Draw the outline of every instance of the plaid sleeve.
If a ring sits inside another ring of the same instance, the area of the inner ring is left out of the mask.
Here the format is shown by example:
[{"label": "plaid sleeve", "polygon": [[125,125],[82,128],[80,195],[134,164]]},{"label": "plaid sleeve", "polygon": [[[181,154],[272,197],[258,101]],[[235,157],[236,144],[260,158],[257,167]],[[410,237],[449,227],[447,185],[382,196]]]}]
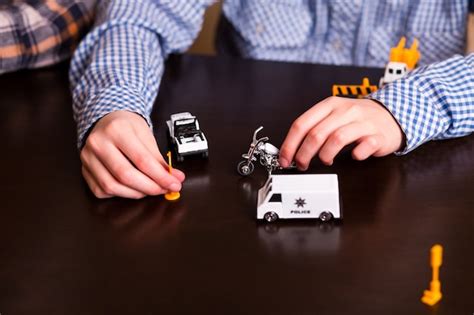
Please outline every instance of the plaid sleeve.
[{"label": "plaid sleeve", "polygon": [[406,77],[386,86],[368,97],[380,102],[389,110],[399,123],[406,137],[406,145],[398,154],[404,154],[430,140],[446,139],[468,135],[474,131],[474,53],[466,57],[455,56],[447,60],[414,70]]},{"label": "plaid sleeve", "polygon": [[80,45],[73,58],[70,70],[70,78],[73,97],[73,105],[74,117],[78,126],[78,148],[82,147],[89,129],[101,118],[107,114],[119,110],[125,110],[139,114],[151,125],[149,118],[164,68],[164,60],[170,52],[182,51],[191,45],[198,33],[202,22],[205,9],[214,0],[173,0],[169,1],[149,0],[107,0],[101,2],[97,10],[96,26]]},{"label": "plaid sleeve", "polygon": [[0,74],[24,68],[35,68],[53,64],[70,57],[72,53],[92,18],[94,0],[30,0],[32,1],[14,1],[6,5],[0,5]]}]

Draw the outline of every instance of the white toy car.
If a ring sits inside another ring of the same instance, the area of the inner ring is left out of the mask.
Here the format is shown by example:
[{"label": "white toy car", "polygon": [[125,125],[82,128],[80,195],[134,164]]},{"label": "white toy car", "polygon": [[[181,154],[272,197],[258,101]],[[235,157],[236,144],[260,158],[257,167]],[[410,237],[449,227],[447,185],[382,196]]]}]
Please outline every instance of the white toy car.
[{"label": "white toy car", "polygon": [[401,62],[397,62],[391,61],[386,66],[384,75],[380,80],[379,86],[380,88],[384,86],[386,84],[391,83],[403,77],[407,74],[407,67],[406,63]]},{"label": "white toy car", "polygon": [[191,155],[195,155],[199,154],[206,159],[208,156],[208,143],[204,134],[201,130],[197,118],[188,112],[184,112],[171,115],[170,120],[167,121],[167,124],[170,138],[175,147],[177,160],[181,162],[184,160],[184,156]]},{"label": "white toy car", "polygon": [[321,174],[315,175],[305,174],[297,175],[271,175],[268,179],[263,187],[258,191],[257,212],[257,219],[263,219],[268,222],[272,222],[278,219],[289,219],[318,218],[322,221],[328,221],[334,218],[342,218],[342,213],[340,207],[338,183],[337,175],[333,174]]}]

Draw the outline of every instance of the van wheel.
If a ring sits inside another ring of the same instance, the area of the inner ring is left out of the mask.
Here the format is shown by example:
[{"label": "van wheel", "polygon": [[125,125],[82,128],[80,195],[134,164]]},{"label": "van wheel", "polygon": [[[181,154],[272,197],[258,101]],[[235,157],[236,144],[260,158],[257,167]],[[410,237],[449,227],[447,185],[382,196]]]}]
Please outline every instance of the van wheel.
[{"label": "van wheel", "polygon": [[330,221],[333,217],[332,213],[330,212],[329,212],[324,211],[320,213],[319,218],[321,221],[325,222]]},{"label": "van wheel", "polygon": [[275,212],[271,211],[266,213],[265,212],[264,219],[268,222],[274,222],[274,221],[278,220],[278,216]]},{"label": "van wheel", "polygon": [[247,176],[254,172],[254,166],[252,162],[248,162],[247,160],[244,160],[238,163],[237,169],[238,173],[243,176]]}]

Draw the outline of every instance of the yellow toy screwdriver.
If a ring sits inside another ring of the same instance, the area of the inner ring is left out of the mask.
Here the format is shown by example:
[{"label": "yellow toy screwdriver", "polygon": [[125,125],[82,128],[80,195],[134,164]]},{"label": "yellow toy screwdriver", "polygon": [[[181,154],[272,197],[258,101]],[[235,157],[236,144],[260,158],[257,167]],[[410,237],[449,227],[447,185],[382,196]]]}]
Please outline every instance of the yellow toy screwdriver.
[{"label": "yellow toy screwdriver", "polygon": [[[180,198],[180,193],[178,192],[169,192],[164,195],[166,200],[172,201],[176,200]],[[168,168],[170,175],[172,172],[172,164],[171,153],[169,150],[167,154],[168,160]]]},{"label": "yellow toy screwdriver", "polygon": [[430,289],[424,291],[424,295],[421,299],[422,302],[430,306],[434,305],[441,300],[442,296],[441,289],[441,285],[439,279],[439,269],[442,264],[442,259],[443,249],[441,245],[434,245],[431,249],[431,258],[432,276],[432,280],[430,283]]}]

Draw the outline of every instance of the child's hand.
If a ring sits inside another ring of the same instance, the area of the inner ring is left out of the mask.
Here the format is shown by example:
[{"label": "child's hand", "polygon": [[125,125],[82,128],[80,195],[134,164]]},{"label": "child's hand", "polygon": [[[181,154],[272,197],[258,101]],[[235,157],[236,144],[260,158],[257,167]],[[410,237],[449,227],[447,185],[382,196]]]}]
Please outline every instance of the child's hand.
[{"label": "child's hand", "polygon": [[372,155],[377,156],[384,156],[401,149],[403,138],[403,132],[391,113],[380,104],[372,100],[366,99],[353,99],[337,97],[329,97],[311,108],[294,121],[280,151],[280,164],[284,167],[288,167],[291,161],[295,160],[299,169],[306,170],[312,158],[317,154],[322,162],[328,165],[332,164],[335,157],[343,147],[356,141],[357,145],[352,152],[353,157],[358,160],[363,160]]},{"label": "child's hand", "polygon": [[138,199],[148,195],[157,195],[172,191],[179,191],[185,176],[181,171],[174,169],[172,174],[168,174],[167,165],[160,153],[154,137],[149,127],[143,118],[137,114],[126,111],[116,111],[105,116],[98,121],[88,137],[85,145],[81,152],[82,170],[83,175],[94,195],[99,198],[107,198],[115,196]]}]

